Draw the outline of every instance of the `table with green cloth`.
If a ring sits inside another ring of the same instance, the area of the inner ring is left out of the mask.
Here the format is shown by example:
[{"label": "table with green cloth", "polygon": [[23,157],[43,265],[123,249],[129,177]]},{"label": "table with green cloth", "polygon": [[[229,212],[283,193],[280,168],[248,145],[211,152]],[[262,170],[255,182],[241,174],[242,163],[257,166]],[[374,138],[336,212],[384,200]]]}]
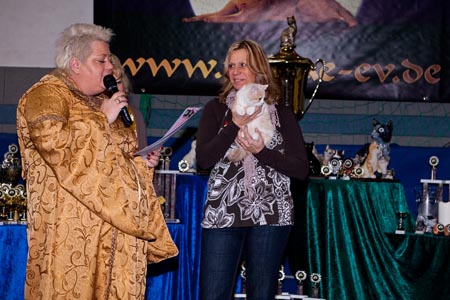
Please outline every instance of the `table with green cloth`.
[{"label": "table with green cloth", "polygon": [[402,184],[394,181],[381,181],[310,179],[304,194],[296,194],[295,224],[288,255],[291,272],[305,271],[309,277],[304,283],[305,294],[311,294],[312,284],[309,279],[312,272],[321,275],[321,280],[318,284],[320,296],[329,300],[393,299],[397,300],[426,299],[450,299],[450,237],[414,234],[414,216],[409,215],[405,220],[406,234],[395,234],[398,224],[397,211],[409,211]]}]

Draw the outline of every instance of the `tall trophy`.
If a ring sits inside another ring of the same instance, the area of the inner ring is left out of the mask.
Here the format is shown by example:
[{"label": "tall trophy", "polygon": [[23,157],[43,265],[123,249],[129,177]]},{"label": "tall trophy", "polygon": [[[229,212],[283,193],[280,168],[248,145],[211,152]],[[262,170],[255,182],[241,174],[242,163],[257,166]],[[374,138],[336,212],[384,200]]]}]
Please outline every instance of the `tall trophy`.
[{"label": "tall trophy", "polygon": [[[295,17],[287,17],[288,27],[282,31],[280,49],[277,54],[269,56],[268,58],[275,80],[277,80],[280,88],[283,101],[285,106],[291,107],[298,120],[302,118],[312,103],[323,77],[324,71],[324,60],[318,59],[315,64],[309,59],[301,56],[295,52],[295,38],[297,31],[297,27]],[[304,94],[306,87],[308,75],[311,70],[316,70],[318,62],[322,64],[322,71],[317,84],[310,99],[305,106],[305,96]]]},{"label": "tall trophy", "polygon": [[159,199],[163,212],[166,222],[171,223],[178,223],[181,221],[176,218],[176,176],[179,171],[170,170],[170,165],[172,152],[172,148],[168,147],[163,147],[161,150],[160,160],[154,177],[154,185],[156,194],[159,195]]},{"label": "tall trophy", "polygon": [[437,179],[437,168],[439,163],[439,159],[436,155],[429,158],[429,164],[431,171],[430,179],[421,179],[422,189],[421,193],[417,193],[418,212],[417,214],[415,234],[432,233],[438,223],[438,215],[439,205],[442,201],[443,183],[444,181]]}]

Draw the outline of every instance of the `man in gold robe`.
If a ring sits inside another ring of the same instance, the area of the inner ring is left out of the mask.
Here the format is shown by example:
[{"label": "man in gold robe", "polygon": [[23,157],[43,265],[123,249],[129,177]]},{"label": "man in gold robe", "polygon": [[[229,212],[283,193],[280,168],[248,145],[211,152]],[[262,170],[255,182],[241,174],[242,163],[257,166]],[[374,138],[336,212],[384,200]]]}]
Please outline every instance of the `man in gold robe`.
[{"label": "man in gold robe", "polygon": [[131,128],[125,126],[118,117],[121,109],[127,105],[126,94],[121,91],[116,92],[109,98],[104,96],[103,77],[112,73],[111,54],[108,45],[113,34],[110,29],[91,24],[75,24],[62,31],[56,45],[56,69],[31,87],[20,99],[17,114],[17,128],[23,167],[23,177],[26,181],[28,199],[27,210],[28,223],[27,234],[29,247],[24,298],[32,300],[43,299],[144,299],[145,293],[147,264],[160,261],[178,255],[178,249],[171,238],[152,184],[153,173],[159,159],[159,153],[151,153],[146,157],[132,155],[137,149],[136,137]]}]

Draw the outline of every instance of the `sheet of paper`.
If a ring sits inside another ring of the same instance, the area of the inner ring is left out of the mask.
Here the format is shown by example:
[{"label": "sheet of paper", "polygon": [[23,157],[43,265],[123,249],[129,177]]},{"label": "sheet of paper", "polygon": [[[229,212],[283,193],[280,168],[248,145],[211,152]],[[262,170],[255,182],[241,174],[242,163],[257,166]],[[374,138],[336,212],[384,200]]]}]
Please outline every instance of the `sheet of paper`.
[{"label": "sheet of paper", "polygon": [[168,139],[175,134],[178,130],[182,128],[186,122],[194,116],[202,107],[187,107],[183,112],[163,137],[158,140],[150,145],[138,151],[134,155],[136,156],[140,155],[145,156],[152,151],[161,148]]}]

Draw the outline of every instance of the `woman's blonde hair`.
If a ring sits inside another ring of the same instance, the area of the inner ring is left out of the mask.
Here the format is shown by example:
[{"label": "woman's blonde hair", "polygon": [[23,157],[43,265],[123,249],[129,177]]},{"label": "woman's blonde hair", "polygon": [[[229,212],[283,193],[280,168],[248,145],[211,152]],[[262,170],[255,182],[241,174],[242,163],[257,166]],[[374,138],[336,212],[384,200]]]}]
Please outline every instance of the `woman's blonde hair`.
[{"label": "woman's blonde hair", "polygon": [[129,94],[132,90],[131,83],[120,60],[116,55],[112,54],[111,57],[111,62],[113,66],[112,74],[116,79],[117,80],[121,80],[122,82],[123,88],[125,93]]},{"label": "woman's blonde hair", "polygon": [[75,56],[84,62],[91,53],[91,43],[95,41],[101,41],[109,43],[114,35],[113,31],[111,29],[102,27],[98,25],[92,24],[78,23],[70,26],[62,31],[56,42],[56,67],[68,71],[70,70],[69,65],[70,59]]},{"label": "woman's blonde hair", "polygon": [[277,102],[280,97],[279,87],[273,77],[269,62],[265,53],[261,46],[254,41],[250,40],[235,41],[228,49],[224,63],[224,75],[222,78],[222,87],[219,94],[219,98],[222,103],[225,103],[226,98],[230,91],[234,89],[232,84],[228,75],[230,56],[234,51],[242,49],[246,50],[247,54],[248,66],[251,72],[255,74],[255,83],[268,84],[268,87],[266,91],[266,97],[265,101],[270,104]]}]

